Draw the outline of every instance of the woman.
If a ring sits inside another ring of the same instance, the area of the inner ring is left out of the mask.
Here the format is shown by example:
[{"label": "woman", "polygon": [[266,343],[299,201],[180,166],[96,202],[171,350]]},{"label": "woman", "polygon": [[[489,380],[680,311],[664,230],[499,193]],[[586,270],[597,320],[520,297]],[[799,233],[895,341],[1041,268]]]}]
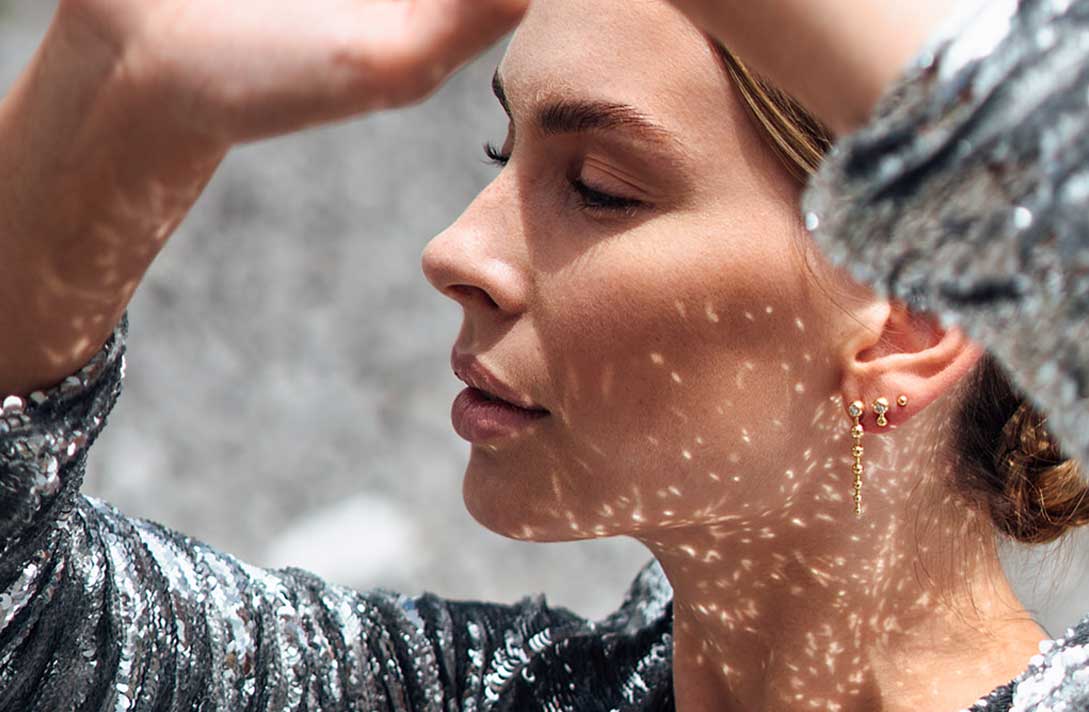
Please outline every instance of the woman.
[{"label": "woman", "polygon": [[[302,51],[270,74],[266,67],[219,69],[223,39],[254,38],[249,24],[232,16],[193,37],[185,2],[166,12],[105,0],[64,4],[34,67],[0,116],[0,127],[37,140],[4,144],[11,160],[32,156],[45,175],[11,211],[6,229],[62,236],[56,244],[14,243],[20,271],[4,284],[40,313],[4,315],[11,326],[3,376],[6,416],[3,514],[4,708],[17,709],[730,709],[955,709],[985,696],[984,710],[1083,704],[1089,624],[1082,623],[1012,686],[1044,636],[1009,589],[994,553],[994,526],[1025,540],[1047,540],[1085,519],[1084,492],[1031,411],[966,336],[851,282],[811,249],[797,210],[802,185],[796,175],[818,159],[823,129],[703,36],[687,17],[666,3],[543,1],[531,7],[496,74],[496,94],[512,119],[506,140],[488,151],[504,168],[453,226],[423,254],[426,277],[466,311],[451,365],[469,387],[454,403],[454,428],[473,444],[465,482],[466,504],[482,524],[513,537],[543,540],[626,534],[646,543],[662,566],[643,571],[621,611],[596,625],[530,600],[512,607],[345,592],[299,571],[261,572],[153,524],[133,521],[77,494],[85,453],[119,391],[123,326],[97,351],[127,301],[137,279],[230,143],[423,93],[455,63],[513,21],[516,9],[474,5],[463,26],[425,21],[428,32],[383,54],[335,52],[335,67],[391,62],[381,73],[319,72],[330,84],[313,88]],[[849,65],[875,46],[883,59],[827,105],[827,93],[790,85],[800,68],[751,42],[748,56],[841,131],[852,127],[918,44],[927,22],[893,42],[868,22]],[[74,154],[103,170],[68,193],[87,197],[46,216],[33,199],[58,159]],[[750,29],[781,18],[712,3],[684,8],[740,52]],[[39,106],[56,122],[61,100],[93,109],[80,134],[21,122]],[[836,210],[827,197],[805,219],[816,231],[888,196],[878,191]],[[316,27],[291,14],[274,18],[304,38],[348,33],[342,21]],[[911,175],[882,216],[924,193],[935,170]],[[56,94],[80,56],[97,92]],[[849,150],[826,169],[847,190],[860,171]],[[827,52],[804,69],[831,78],[846,53]],[[796,8],[796,37],[818,42],[821,26]],[[195,66],[180,54],[196,40],[210,59]],[[402,4],[364,6],[387,22]],[[400,70],[412,80],[366,92]],[[90,221],[89,237],[65,243],[63,237]],[[978,451],[1008,447],[999,467]],[[101,260],[92,270],[75,262],[84,249]],[[911,171],[883,165],[885,184]],[[871,149],[863,132],[847,149]],[[381,39],[373,17],[358,25]],[[57,150],[42,138],[70,140]]]}]

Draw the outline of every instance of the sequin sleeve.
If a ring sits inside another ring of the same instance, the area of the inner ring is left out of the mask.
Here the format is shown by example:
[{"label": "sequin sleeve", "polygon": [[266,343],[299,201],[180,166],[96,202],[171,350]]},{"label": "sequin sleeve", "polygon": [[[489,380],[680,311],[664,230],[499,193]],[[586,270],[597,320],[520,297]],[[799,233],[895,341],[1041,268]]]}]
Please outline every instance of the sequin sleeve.
[{"label": "sequin sleeve", "polygon": [[939,314],[947,324],[958,324],[999,358],[1025,392],[1049,413],[1049,424],[1072,454],[1089,463],[1089,122],[1089,2],[1083,0],[987,0],[938,32],[881,100],[868,125],[841,140],[809,186],[802,203],[805,222],[823,251],[861,280],[909,303]]},{"label": "sequin sleeve", "polygon": [[[121,389],[125,322],[87,366],[50,391],[4,399],[0,433],[0,710],[58,712],[68,710],[242,711],[337,710],[447,712],[636,709],[623,701],[669,698],[668,684],[650,693],[645,682],[669,680],[667,589],[659,572],[643,574],[645,592],[602,628],[534,597],[513,605],[447,601],[430,594],[410,597],[380,590],[360,592],[331,585],[300,569],[265,570],[249,566],[202,543],[149,522],[130,518],[79,492],[89,446],[99,434]],[[597,677],[610,693],[591,696],[586,660],[604,659],[602,631],[612,631],[607,647],[615,667]],[[639,625],[652,619],[658,627],[651,635]]]}]

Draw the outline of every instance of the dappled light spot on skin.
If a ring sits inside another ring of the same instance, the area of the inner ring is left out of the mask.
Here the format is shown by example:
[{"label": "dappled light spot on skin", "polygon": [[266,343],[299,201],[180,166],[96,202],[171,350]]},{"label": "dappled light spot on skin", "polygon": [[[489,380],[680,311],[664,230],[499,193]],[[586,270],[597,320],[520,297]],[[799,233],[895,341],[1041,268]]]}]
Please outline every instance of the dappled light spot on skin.
[{"label": "dappled light spot on skin", "polygon": [[704,312],[708,321],[712,323],[718,323],[720,319],[719,315],[712,302],[709,301],[705,303],[705,308]]}]

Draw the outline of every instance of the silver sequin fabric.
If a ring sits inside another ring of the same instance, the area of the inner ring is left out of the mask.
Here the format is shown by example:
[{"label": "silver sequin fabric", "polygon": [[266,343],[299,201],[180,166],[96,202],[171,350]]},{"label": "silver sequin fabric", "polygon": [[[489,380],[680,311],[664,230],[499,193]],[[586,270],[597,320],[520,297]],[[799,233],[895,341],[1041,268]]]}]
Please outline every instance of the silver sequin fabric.
[{"label": "silver sequin fabric", "polygon": [[[122,389],[125,321],[86,367],[49,391],[0,400],[0,711],[239,711],[603,712],[672,710],[672,590],[653,562],[639,574],[620,610],[594,623],[532,596],[510,606],[335,587],[300,569],[262,570],[151,522],[132,519],[80,493],[87,454]],[[934,40],[883,101],[869,125],[841,142],[804,197],[806,224],[822,247],[863,281],[964,326],[995,353],[1053,416],[1072,452],[1089,455],[1087,308],[1089,165],[1089,112],[1089,2],[989,2],[980,15]],[[1089,709],[1089,622],[1088,617],[1057,640],[1041,642],[1040,654],[1016,680],[981,695],[974,712],[1070,712]]]}]

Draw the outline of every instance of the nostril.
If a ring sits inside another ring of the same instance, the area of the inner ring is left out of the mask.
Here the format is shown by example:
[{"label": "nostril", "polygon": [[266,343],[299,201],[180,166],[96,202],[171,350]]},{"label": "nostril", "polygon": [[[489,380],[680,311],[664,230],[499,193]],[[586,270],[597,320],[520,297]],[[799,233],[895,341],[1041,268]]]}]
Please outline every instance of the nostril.
[{"label": "nostril", "polygon": [[455,284],[447,287],[447,291],[453,299],[463,304],[467,305],[475,302],[479,302],[488,307],[498,309],[500,305],[484,290],[473,286],[462,284]]}]

